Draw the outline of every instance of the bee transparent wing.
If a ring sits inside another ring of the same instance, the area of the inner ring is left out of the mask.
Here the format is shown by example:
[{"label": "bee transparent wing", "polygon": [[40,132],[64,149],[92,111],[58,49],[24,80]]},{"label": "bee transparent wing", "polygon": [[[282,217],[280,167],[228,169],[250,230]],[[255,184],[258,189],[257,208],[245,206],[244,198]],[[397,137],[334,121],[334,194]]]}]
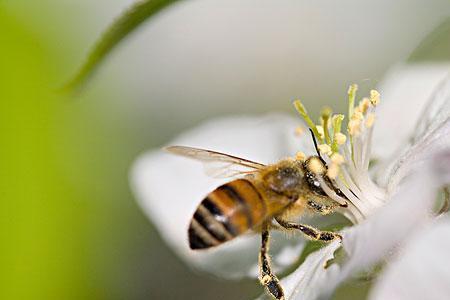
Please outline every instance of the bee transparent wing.
[{"label": "bee transparent wing", "polygon": [[241,175],[253,173],[265,167],[265,165],[245,159],[230,155],[214,151],[184,146],[170,146],[165,148],[165,150],[173,154],[182,156],[198,160],[202,162],[205,168],[206,175],[216,178],[222,178],[233,177]]}]

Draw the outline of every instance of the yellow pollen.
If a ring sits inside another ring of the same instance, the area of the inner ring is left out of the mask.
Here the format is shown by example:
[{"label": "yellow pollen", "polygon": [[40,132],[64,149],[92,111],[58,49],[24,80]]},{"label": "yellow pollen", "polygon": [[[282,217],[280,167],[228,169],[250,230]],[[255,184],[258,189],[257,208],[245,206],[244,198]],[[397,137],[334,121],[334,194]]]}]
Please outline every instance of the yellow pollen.
[{"label": "yellow pollen", "polygon": [[359,110],[364,114],[366,113],[371,103],[369,99],[368,98],[364,98],[360,101],[359,106]]},{"label": "yellow pollen", "polygon": [[338,145],[342,145],[345,144],[346,140],[347,137],[343,134],[339,132],[334,135],[334,140],[336,141]]},{"label": "yellow pollen", "polygon": [[308,166],[309,170],[310,170],[315,174],[323,174],[325,170],[325,169],[321,161],[317,158],[311,158],[309,162],[308,161]]},{"label": "yellow pollen", "polygon": [[299,126],[295,128],[295,135],[297,136],[301,136],[304,132],[304,128],[300,126]]},{"label": "yellow pollen", "polygon": [[319,134],[322,139],[324,138],[324,129],[321,125],[317,125],[316,127]]},{"label": "yellow pollen", "polygon": [[358,85],[356,84],[351,84],[348,89],[347,93],[349,94],[354,93],[358,90]]},{"label": "yellow pollen", "polygon": [[371,128],[373,125],[375,121],[375,115],[373,114],[369,114],[366,119],[366,126],[367,128]]},{"label": "yellow pollen", "polygon": [[373,106],[377,106],[379,104],[380,100],[380,96],[379,92],[375,90],[371,90],[370,93],[370,101]]},{"label": "yellow pollen", "polygon": [[359,120],[357,120],[351,119],[348,125],[348,131],[350,135],[354,136],[359,134],[361,129],[361,121]]},{"label": "yellow pollen", "polygon": [[338,114],[336,114],[332,116],[331,120],[332,124],[334,124],[342,122],[343,118],[344,120],[344,115]]},{"label": "yellow pollen", "polygon": [[320,144],[322,145],[318,145],[318,147],[319,151],[323,154],[331,155],[332,151],[330,146],[326,144]]},{"label": "yellow pollen", "polygon": [[345,161],[343,156],[342,155],[338,153],[334,153],[331,157],[331,161],[336,164],[339,165],[341,165]]},{"label": "yellow pollen", "polygon": [[364,117],[362,113],[363,112],[360,112],[357,108],[353,114],[351,118],[353,120],[362,120]]},{"label": "yellow pollen", "polygon": [[264,284],[267,284],[272,279],[270,275],[265,275],[261,278],[261,282]]},{"label": "yellow pollen", "polygon": [[304,153],[300,151],[296,153],[296,158],[295,156],[296,160],[302,161],[305,161],[306,157],[305,153]]},{"label": "yellow pollen", "polygon": [[338,176],[339,172],[339,165],[335,163],[332,163],[329,167],[327,171],[327,175],[330,179],[334,179]]}]

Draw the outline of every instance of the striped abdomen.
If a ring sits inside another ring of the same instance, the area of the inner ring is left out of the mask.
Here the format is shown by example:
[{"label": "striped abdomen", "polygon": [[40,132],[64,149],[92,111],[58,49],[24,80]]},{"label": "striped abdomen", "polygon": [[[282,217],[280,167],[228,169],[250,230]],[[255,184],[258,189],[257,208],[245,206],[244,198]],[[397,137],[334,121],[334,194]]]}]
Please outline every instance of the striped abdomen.
[{"label": "striped abdomen", "polygon": [[263,221],[267,214],[267,206],[263,197],[250,181],[245,179],[237,179],[219,187],[205,197],[198,207],[192,218],[188,231],[189,239],[189,244],[191,249],[203,249],[219,245],[237,236],[258,225]]}]

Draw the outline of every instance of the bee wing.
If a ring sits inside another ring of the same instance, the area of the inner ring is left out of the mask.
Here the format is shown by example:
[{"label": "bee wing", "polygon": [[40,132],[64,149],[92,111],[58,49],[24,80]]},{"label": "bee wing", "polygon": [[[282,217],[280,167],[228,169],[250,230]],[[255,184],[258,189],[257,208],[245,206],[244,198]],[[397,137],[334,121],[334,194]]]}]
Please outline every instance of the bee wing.
[{"label": "bee wing", "polygon": [[184,146],[168,146],[170,147],[163,148],[170,153],[194,159],[201,161],[204,165],[206,174],[212,177],[219,178],[226,178],[255,172],[265,167],[265,165],[245,159],[230,155],[214,151]]}]

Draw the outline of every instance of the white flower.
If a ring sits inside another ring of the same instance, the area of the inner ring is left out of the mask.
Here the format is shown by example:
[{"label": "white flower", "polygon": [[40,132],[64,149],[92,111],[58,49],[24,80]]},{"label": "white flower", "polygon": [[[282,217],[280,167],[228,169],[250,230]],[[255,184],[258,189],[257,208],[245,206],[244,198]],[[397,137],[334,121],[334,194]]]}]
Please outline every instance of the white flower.
[{"label": "white flower", "polygon": [[[376,264],[388,260],[393,260],[381,275],[371,295],[372,299],[385,299],[395,295],[417,299],[420,294],[408,293],[403,284],[420,277],[408,268],[408,259],[413,259],[420,255],[420,250],[427,246],[420,238],[424,231],[423,226],[431,223],[431,212],[437,194],[444,184],[450,183],[450,154],[440,156],[440,164],[436,164],[436,155],[450,146],[450,79],[443,80],[449,67],[399,66],[381,86],[382,102],[376,116],[377,131],[372,134],[375,111],[379,95],[374,92],[358,106],[350,109],[349,138],[346,142],[338,135],[327,136],[327,129],[334,126],[323,126],[317,134],[328,147],[321,147],[330,166],[335,168],[331,176],[348,199],[349,207],[341,212],[356,225],[342,231],[343,239],[342,245],[336,241],[311,254],[299,268],[281,281],[288,299],[316,299],[328,297],[341,282],[363,270],[368,270]],[[203,196],[221,183],[205,177],[198,163],[165,154],[157,150],[139,157],[132,170],[132,186],[142,206],[166,240],[185,261],[198,268],[226,277],[256,276],[259,236],[242,237],[211,251],[198,253],[188,250],[186,230],[190,217]],[[270,115],[260,118],[226,118],[206,123],[176,139],[171,143],[212,149],[264,163],[274,162],[286,156],[294,156],[299,149],[309,155],[314,154],[309,135],[294,136],[294,132],[300,123],[297,119],[280,115]],[[304,242],[302,237],[287,239],[282,236],[276,236],[271,248],[275,270],[280,271],[297,260]],[[450,276],[436,278],[426,269],[428,265],[418,263],[417,268],[426,273],[426,281],[439,280],[450,281]],[[378,161],[375,173],[370,174],[368,168],[372,153],[372,144]],[[424,284],[408,288],[425,293],[433,285]],[[338,249],[346,255],[341,261],[330,263]],[[434,234],[432,242],[447,248],[450,242],[439,242],[439,234]],[[425,70],[436,77],[426,83],[421,76]],[[327,194],[338,201],[345,201],[328,189]],[[427,229],[443,232],[450,227],[441,225],[438,229]],[[414,250],[410,255],[400,256],[410,249]],[[435,253],[445,256],[445,252],[440,250]],[[324,118],[331,117],[328,112],[324,112]],[[450,284],[446,284],[446,291],[448,296]],[[302,113],[302,107],[298,103],[297,107]],[[430,263],[430,268],[440,266]],[[399,270],[409,271],[402,275]],[[333,123],[339,118],[328,120]],[[392,269],[397,264],[399,269]]]}]

